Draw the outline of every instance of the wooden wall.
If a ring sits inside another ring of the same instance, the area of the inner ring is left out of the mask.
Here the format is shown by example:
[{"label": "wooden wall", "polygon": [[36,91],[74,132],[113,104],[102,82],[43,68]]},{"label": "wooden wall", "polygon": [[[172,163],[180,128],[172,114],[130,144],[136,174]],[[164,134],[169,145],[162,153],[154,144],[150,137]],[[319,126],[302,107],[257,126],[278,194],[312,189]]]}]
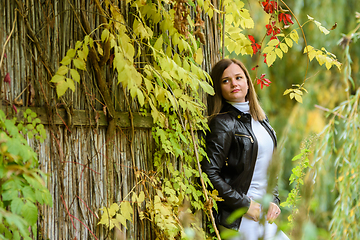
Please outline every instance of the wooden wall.
[{"label": "wooden wall", "polygon": [[[105,66],[103,72],[110,87],[112,99],[116,113],[116,126],[114,132],[108,133],[108,117],[104,108],[105,104],[96,82],[93,71],[85,72],[74,93],[68,90],[64,97],[58,99],[54,88],[49,82],[69,48],[74,47],[75,41],[84,39],[84,31],[78,21],[82,14],[88,19],[91,28],[98,26],[100,22],[94,0],[0,0],[0,50],[6,52],[0,70],[0,106],[9,116],[16,115],[13,105],[17,109],[19,117],[26,108],[30,108],[38,114],[47,130],[47,138],[43,144],[30,140],[30,144],[37,151],[41,169],[49,174],[48,187],[53,197],[54,207],[42,207],[38,223],[38,239],[95,239],[90,231],[99,239],[154,239],[150,223],[136,221],[121,233],[108,235],[106,230],[97,225],[101,207],[123,200],[135,185],[134,170],[148,171],[152,170],[152,154],[154,147],[154,142],[151,136],[151,118],[147,116],[143,117],[138,114],[139,109],[136,103],[127,104],[125,92],[109,72],[109,67]],[[217,15],[212,19],[205,18],[205,32],[207,43],[204,47],[205,53],[205,61],[204,68],[208,70],[213,62],[218,60],[219,32]],[[127,19],[129,13],[124,7],[124,1],[115,1]],[[133,126],[129,120],[129,110],[134,114]],[[4,83],[3,79],[9,74],[11,83]]]}]

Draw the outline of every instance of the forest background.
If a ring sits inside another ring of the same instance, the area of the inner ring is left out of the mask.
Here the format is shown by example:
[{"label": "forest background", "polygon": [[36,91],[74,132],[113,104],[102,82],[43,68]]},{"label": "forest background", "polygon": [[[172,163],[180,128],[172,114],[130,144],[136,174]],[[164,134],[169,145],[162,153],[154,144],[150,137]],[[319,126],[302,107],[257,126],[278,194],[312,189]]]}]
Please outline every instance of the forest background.
[{"label": "forest background", "polygon": [[[231,53],[230,56],[241,59],[250,69],[258,65],[251,73],[253,79],[257,79],[263,72],[271,82],[269,87],[256,86],[260,100],[280,140],[278,159],[281,167],[279,183],[281,199],[285,200],[294,188],[293,197],[287,201],[288,207],[283,208],[283,229],[297,238],[312,239],[356,239],[359,233],[356,220],[360,216],[358,196],[359,146],[357,136],[359,136],[358,116],[359,94],[359,63],[360,45],[356,41],[359,35],[359,14],[355,13],[360,10],[359,4],[356,0],[344,1],[289,1],[285,2],[301,24],[309,20],[308,15],[320,22],[322,26],[331,31],[326,36],[312,20],[303,26],[307,44],[319,49],[323,47],[329,52],[333,53],[342,64],[340,73],[335,66],[329,70],[314,60],[308,65],[308,58],[304,52],[304,40],[299,29],[299,43],[295,45],[270,67],[263,63],[263,56],[259,53],[252,56],[251,51],[244,56]],[[89,238],[96,236],[89,233],[91,229],[98,236],[107,236],[106,227],[117,227],[120,222],[128,237],[136,235],[136,230],[126,231],[125,227],[140,218],[143,222],[140,207],[119,204],[119,208],[110,208],[113,198],[121,201],[125,194],[121,198],[111,197],[100,204],[118,213],[112,225],[108,223],[110,218],[104,220],[105,230],[100,230],[96,220],[85,222],[85,226],[77,225],[77,228],[84,228],[83,232],[76,230],[74,223],[76,214],[68,210],[62,195],[53,193],[54,202],[59,204],[55,211],[62,212],[62,216],[67,225],[62,228],[75,228],[67,231],[80,239],[84,231]],[[245,29],[243,33],[254,37],[257,43],[267,33],[268,18],[258,1],[245,1],[244,9],[248,9],[255,24],[253,29]],[[162,233],[165,239],[169,236],[177,235],[182,228],[181,236],[190,238],[185,226],[172,229],[167,225],[162,225],[150,215],[146,217],[155,225],[157,234]],[[297,87],[291,84],[302,84],[306,76],[304,87],[308,92],[302,91],[302,103],[290,99],[288,94],[283,93],[288,89]],[[4,87],[9,78],[14,80],[14,75],[5,75],[11,65],[8,61],[5,68],[1,65],[2,92],[7,93]],[[2,31],[0,44],[4,46],[11,31]],[[141,188],[132,198],[139,203],[144,201]],[[8,1],[4,1],[1,6],[2,16],[6,16]],[[296,227],[287,226],[288,215]],[[104,213],[107,209],[101,212],[98,207],[91,208],[95,212]],[[34,148],[41,153],[41,147],[33,143]],[[168,185],[164,198],[172,191]],[[196,60],[196,55],[193,59],[194,66],[190,71],[194,72]],[[7,30],[11,30],[12,23],[8,22]],[[153,212],[153,217],[157,215],[154,203]],[[56,61],[56,67],[65,55]],[[73,41],[83,41],[81,36]],[[12,56],[9,53],[4,63]],[[194,198],[198,191],[193,189]],[[128,97],[140,96],[134,93]],[[205,63],[207,71],[210,63]],[[32,232],[40,238],[40,233]],[[206,83],[202,83],[206,92]],[[35,219],[26,219],[32,223]],[[295,25],[288,30],[299,27]],[[217,42],[220,49],[222,43]],[[79,196],[77,201],[82,204]],[[132,201],[122,201],[127,204]],[[39,229],[42,235],[44,230]],[[2,23],[7,22],[2,18]],[[261,49],[265,48],[265,42]],[[125,133],[132,135],[130,131]],[[164,172],[164,176],[170,173]],[[290,161],[295,156],[294,161]],[[160,189],[155,187],[155,191]]]}]

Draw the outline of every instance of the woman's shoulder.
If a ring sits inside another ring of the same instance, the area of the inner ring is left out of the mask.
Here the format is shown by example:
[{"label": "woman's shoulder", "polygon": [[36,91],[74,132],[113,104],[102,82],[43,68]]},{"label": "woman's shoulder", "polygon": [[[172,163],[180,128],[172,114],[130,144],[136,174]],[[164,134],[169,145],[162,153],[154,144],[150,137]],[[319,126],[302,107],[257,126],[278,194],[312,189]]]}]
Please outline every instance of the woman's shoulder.
[{"label": "woman's shoulder", "polygon": [[222,113],[220,113],[213,117],[210,121],[209,126],[212,131],[225,131],[233,129],[235,120],[234,117],[230,114],[226,112]]}]

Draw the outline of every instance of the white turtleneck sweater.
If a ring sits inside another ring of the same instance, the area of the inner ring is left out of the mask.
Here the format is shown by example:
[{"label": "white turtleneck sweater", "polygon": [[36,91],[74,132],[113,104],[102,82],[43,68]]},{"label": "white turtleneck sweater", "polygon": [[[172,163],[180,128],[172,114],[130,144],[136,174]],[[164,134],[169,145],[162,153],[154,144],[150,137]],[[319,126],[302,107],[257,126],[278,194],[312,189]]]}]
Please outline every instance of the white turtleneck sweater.
[{"label": "white turtleneck sweater", "polygon": [[[273,154],[274,146],[273,140],[265,128],[261,125],[259,121],[255,121],[252,117],[251,119],[251,126],[255,136],[258,143],[258,153],[254,171],[250,187],[248,191],[247,196],[255,200],[259,200],[266,194],[267,182],[267,170]],[[249,108],[249,102],[228,102],[243,113],[250,113]]]}]

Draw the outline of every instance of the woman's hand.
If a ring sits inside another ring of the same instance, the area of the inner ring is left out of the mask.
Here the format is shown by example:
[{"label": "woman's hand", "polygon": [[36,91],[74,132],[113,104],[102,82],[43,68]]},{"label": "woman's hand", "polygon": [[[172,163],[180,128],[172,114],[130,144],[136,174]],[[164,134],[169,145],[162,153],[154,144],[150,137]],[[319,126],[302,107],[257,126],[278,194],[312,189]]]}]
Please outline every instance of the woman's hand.
[{"label": "woman's hand", "polygon": [[251,219],[252,219],[257,222],[258,221],[259,221],[260,214],[261,210],[260,204],[252,200],[251,201],[250,206],[247,212],[246,212],[245,216]]},{"label": "woman's hand", "polygon": [[267,215],[267,219],[270,223],[274,222],[276,218],[280,215],[281,210],[280,209],[275,203],[271,202],[270,201],[269,211],[268,209]]}]

